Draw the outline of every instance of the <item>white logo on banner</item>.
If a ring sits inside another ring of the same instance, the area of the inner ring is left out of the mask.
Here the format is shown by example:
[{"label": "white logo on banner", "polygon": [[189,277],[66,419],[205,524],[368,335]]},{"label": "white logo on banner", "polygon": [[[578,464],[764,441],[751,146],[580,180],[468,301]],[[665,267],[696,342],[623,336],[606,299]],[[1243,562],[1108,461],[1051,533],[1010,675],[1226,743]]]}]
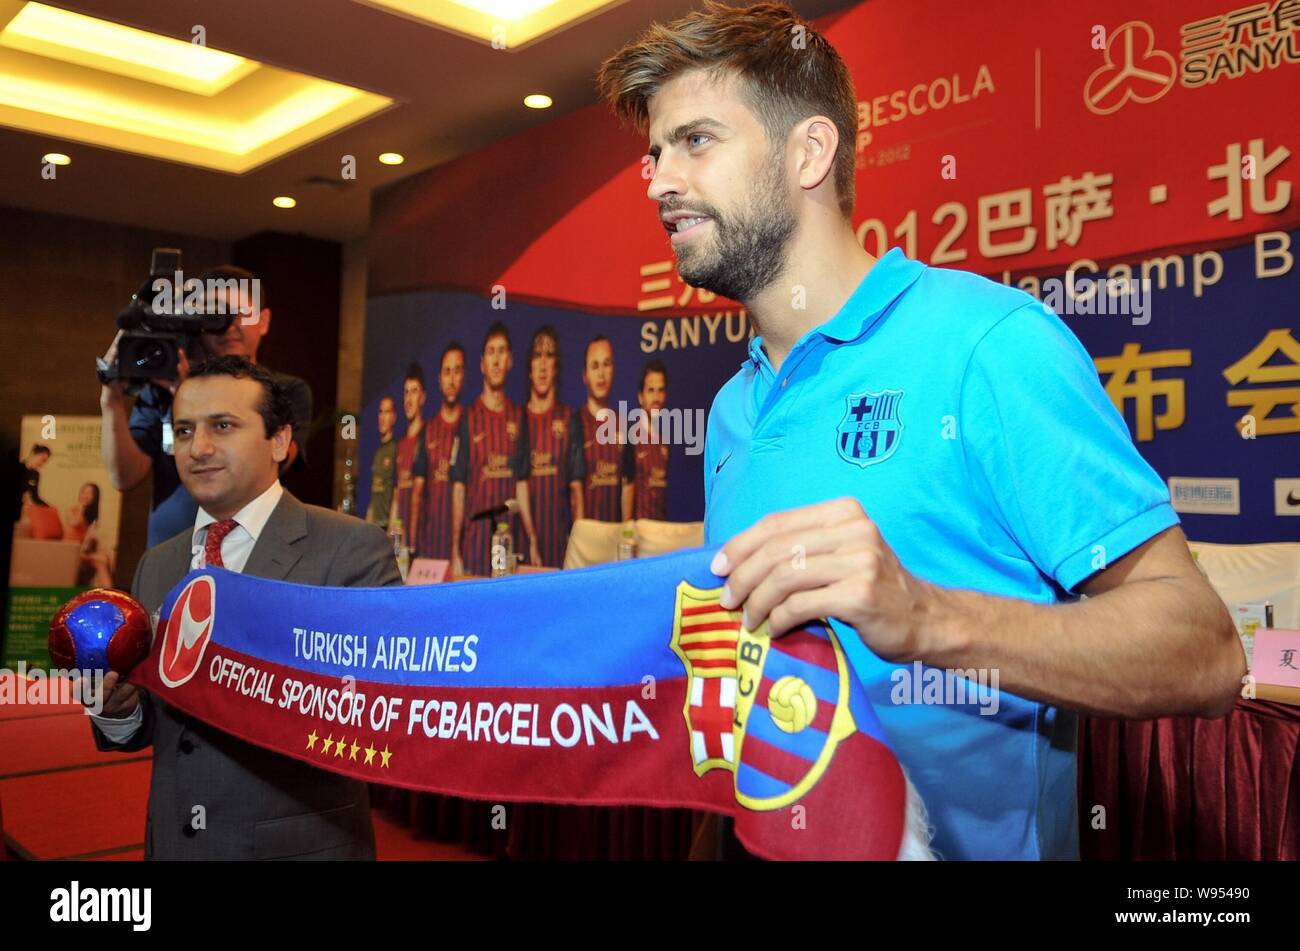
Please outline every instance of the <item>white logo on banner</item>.
[{"label": "white logo on banner", "polygon": [[1173,507],[1178,513],[1233,515],[1240,515],[1240,480],[1236,478],[1209,478],[1169,477],[1169,490]]}]

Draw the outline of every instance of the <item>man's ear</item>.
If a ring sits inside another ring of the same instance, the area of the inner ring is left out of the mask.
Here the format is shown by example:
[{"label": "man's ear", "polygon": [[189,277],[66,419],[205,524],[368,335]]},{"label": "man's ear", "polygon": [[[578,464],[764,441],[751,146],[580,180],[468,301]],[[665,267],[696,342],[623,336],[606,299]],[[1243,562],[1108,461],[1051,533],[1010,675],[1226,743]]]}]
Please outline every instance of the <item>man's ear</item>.
[{"label": "man's ear", "polygon": [[278,464],[283,463],[288,457],[290,444],[293,440],[293,431],[291,425],[287,424],[271,436],[273,460]]},{"label": "man's ear", "polygon": [[269,331],[272,314],[270,308],[264,308],[261,312],[259,319],[259,324],[260,336],[265,336]]},{"label": "man's ear", "polygon": [[814,116],[804,120],[795,129],[795,140],[798,146],[798,182],[801,188],[808,190],[818,187],[832,172],[839,143],[839,132],[834,122],[825,116]]}]

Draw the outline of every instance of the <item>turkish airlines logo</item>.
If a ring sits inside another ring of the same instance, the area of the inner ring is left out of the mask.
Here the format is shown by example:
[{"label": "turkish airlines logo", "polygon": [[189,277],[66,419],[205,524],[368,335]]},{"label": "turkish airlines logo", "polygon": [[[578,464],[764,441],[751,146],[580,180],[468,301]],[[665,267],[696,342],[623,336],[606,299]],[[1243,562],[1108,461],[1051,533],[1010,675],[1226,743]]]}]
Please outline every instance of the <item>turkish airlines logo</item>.
[{"label": "turkish airlines logo", "polygon": [[215,587],[211,576],[202,576],[193,580],[180,594],[166,623],[160,652],[159,675],[165,685],[172,688],[180,687],[191,679],[198,670],[211,635],[215,612]]},{"label": "turkish airlines logo", "polygon": [[1084,100],[1089,110],[1098,115],[1108,115],[1118,110],[1131,100],[1141,103],[1150,103],[1162,97],[1173,87],[1176,77],[1176,62],[1168,52],[1156,49],[1154,33],[1150,25],[1141,21],[1128,21],[1110,34],[1104,54],[1105,63],[1091,74],[1085,85]]}]

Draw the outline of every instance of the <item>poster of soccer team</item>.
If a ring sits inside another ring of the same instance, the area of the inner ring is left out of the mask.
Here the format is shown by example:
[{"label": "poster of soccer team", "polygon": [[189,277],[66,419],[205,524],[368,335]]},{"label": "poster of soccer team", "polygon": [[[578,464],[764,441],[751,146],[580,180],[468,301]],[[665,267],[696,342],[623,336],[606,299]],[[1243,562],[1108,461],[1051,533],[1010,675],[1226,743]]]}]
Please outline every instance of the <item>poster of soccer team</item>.
[{"label": "poster of soccer team", "polygon": [[[526,564],[561,568],[571,526],[576,519],[692,521],[702,518],[702,455],[705,419],[714,393],[746,356],[743,314],[716,322],[697,347],[660,349],[660,338],[645,328],[647,321],[511,302],[502,307],[489,297],[429,291],[372,299],[368,309],[364,409],[360,424],[361,508],[368,520],[400,534],[418,557],[448,559],[469,575],[490,575],[490,538],[499,517],[510,523],[515,550]],[[514,513],[490,516],[510,498],[517,502]]]}]

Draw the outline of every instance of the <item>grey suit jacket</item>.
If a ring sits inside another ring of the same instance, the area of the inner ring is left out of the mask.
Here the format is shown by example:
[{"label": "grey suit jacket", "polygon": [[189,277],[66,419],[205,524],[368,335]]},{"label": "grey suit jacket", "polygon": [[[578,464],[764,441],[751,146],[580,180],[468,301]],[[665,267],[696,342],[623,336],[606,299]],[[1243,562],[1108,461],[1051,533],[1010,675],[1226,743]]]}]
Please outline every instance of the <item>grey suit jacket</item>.
[{"label": "grey suit jacket", "polygon": [[[92,721],[98,749],[131,752],[153,745],[153,765],[145,837],[145,859],[374,859],[374,839],[366,784],[249,744],[189,716],[142,690],[143,727],[126,743],[112,743]],[[368,587],[399,585],[401,580],[389,539],[378,526],[316,506],[305,505],[286,491],[270,516],[249,557],[243,574],[309,585]],[[151,614],[159,609],[166,595],[188,571],[192,556],[192,530],[187,530],[146,552],[138,567],[131,592]]]}]

